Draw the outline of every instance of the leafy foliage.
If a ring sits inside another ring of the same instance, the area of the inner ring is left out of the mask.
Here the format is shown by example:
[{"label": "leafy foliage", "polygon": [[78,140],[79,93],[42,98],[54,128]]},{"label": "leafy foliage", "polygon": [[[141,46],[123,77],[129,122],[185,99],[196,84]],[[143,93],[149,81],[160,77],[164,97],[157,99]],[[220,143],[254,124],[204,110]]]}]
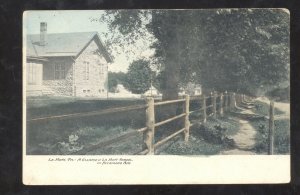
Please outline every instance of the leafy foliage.
[{"label": "leafy foliage", "polygon": [[224,89],[256,95],[260,90],[265,91],[271,86],[279,86],[280,84],[289,80],[289,18],[288,14],[281,10],[276,9],[272,10],[267,9],[259,10],[244,10],[223,10],[209,16],[210,22],[219,24],[218,26],[210,25],[211,29],[206,31],[205,40],[206,44],[209,48],[203,51],[207,57],[202,58],[202,72],[200,82],[206,87],[213,87],[219,90]]},{"label": "leafy foliage", "polygon": [[108,72],[108,83],[109,91],[111,92],[115,92],[115,90],[118,84],[121,84],[125,86],[127,85],[126,80],[126,74],[123,72]]},{"label": "leafy foliage", "polygon": [[[248,94],[255,95],[275,87],[281,87],[282,83],[288,86],[289,74],[289,14],[281,9],[219,9],[215,10],[156,10],[146,11],[132,10],[110,11],[101,19],[109,23],[109,27],[112,31],[121,33],[128,44],[144,38],[146,31],[151,33],[155,37],[152,41],[152,48],[156,49],[152,60],[156,63],[158,68],[163,72],[160,74],[161,88],[165,99],[171,99],[177,96],[178,88],[180,84],[185,84],[189,82],[199,83],[206,88],[223,91],[226,90],[230,91],[243,92]],[[123,42],[118,39],[119,43]]]},{"label": "leafy foliage", "polygon": [[139,94],[145,92],[150,88],[151,84],[151,81],[153,73],[149,65],[149,61],[148,61],[141,59],[131,63],[128,69],[128,71],[126,75],[126,78],[127,86],[124,87],[128,88],[131,92]]}]

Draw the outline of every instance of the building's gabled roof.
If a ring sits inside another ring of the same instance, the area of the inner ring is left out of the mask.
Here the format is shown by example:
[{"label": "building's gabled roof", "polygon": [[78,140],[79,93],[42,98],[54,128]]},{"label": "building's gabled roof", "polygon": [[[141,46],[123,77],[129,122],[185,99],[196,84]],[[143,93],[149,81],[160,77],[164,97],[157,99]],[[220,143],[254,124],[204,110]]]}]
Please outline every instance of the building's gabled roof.
[{"label": "building's gabled roof", "polygon": [[40,44],[40,34],[33,34],[27,35],[26,56],[29,57],[51,57],[68,56],[77,58],[80,54],[88,45],[92,40],[96,40],[95,41],[99,47],[100,51],[103,55],[107,62],[113,62],[109,54],[103,44],[97,32],[80,32],[76,33],[53,33],[55,34],[48,33],[47,35],[45,47]]}]

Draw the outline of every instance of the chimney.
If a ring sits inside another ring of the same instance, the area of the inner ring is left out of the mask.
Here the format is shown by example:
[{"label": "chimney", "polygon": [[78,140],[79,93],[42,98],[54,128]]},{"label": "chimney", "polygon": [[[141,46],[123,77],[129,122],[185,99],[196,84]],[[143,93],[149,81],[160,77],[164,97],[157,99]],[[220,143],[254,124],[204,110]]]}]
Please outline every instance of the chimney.
[{"label": "chimney", "polygon": [[45,46],[47,41],[47,23],[45,22],[41,22],[40,25],[40,44],[41,46]]}]

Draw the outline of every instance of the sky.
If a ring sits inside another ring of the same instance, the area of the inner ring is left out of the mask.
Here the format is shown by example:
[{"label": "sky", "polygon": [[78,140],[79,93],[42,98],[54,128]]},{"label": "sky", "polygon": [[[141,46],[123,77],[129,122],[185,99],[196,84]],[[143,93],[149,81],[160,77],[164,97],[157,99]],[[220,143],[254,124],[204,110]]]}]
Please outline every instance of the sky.
[{"label": "sky", "polygon": [[[47,33],[56,33],[79,32],[86,32],[97,31],[100,35],[100,38],[105,42],[105,37],[100,34],[105,33],[109,33],[106,23],[91,21],[91,19],[100,18],[104,11],[100,10],[80,10],[72,11],[26,11],[23,16],[23,27],[27,35],[28,34],[39,34],[40,30],[40,22],[47,22]],[[142,57],[148,57],[154,52],[149,49],[149,44],[132,45],[127,47],[126,49],[134,51],[137,55],[126,57],[125,52],[121,50],[121,54],[112,54],[115,58],[113,63],[109,67],[109,71],[116,72],[121,71],[126,72],[129,65],[131,61],[135,60]],[[141,50],[141,46],[143,47]]]}]

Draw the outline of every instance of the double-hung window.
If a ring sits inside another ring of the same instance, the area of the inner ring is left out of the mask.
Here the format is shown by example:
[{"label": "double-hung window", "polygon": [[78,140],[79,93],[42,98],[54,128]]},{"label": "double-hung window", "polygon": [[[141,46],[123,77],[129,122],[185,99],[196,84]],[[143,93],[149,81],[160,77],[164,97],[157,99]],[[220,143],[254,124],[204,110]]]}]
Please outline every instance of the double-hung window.
[{"label": "double-hung window", "polygon": [[89,62],[85,61],[84,62],[84,80],[89,80],[89,74],[90,70],[88,69],[90,69],[90,65]]},{"label": "double-hung window", "polygon": [[58,63],[56,64],[55,65],[55,79],[59,80],[61,79],[65,79],[65,68],[64,64]]},{"label": "double-hung window", "polygon": [[102,63],[100,66],[100,76],[102,77],[104,75],[105,69],[105,67]]}]

